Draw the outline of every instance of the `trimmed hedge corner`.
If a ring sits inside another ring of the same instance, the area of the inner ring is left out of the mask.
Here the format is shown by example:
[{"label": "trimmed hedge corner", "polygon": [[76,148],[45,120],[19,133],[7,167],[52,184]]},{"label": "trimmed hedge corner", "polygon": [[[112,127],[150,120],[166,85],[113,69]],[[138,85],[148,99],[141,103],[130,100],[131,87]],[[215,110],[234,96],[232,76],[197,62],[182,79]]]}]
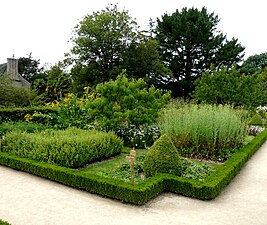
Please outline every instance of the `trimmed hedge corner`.
[{"label": "trimmed hedge corner", "polygon": [[149,178],[137,185],[134,185],[117,180],[108,178],[104,178],[93,174],[86,174],[81,171],[49,164],[15,156],[10,155],[7,153],[0,153],[0,164],[9,167],[34,174],[69,186],[81,189],[104,196],[120,200],[124,202],[140,205],[144,204],[152,198],[164,191],[169,191],[187,196],[194,197],[200,199],[212,199],[219,195],[223,189],[234,177],[241,169],[245,163],[259,148],[267,139],[267,129],[254,138],[253,140],[242,149],[237,152],[212,174],[203,181],[197,181],[168,174],[159,174]]}]

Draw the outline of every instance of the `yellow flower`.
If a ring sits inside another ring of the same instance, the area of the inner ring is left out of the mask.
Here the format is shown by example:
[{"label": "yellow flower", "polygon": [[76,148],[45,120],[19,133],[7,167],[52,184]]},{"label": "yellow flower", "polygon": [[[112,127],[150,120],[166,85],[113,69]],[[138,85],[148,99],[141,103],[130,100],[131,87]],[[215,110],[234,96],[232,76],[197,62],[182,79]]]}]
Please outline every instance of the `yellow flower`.
[{"label": "yellow flower", "polygon": [[31,120],[32,120],[32,116],[30,114],[26,114],[24,117],[25,121],[27,121],[27,122]]},{"label": "yellow flower", "polygon": [[35,111],[33,115],[31,116],[34,117],[38,117],[39,116],[39,112]]}]

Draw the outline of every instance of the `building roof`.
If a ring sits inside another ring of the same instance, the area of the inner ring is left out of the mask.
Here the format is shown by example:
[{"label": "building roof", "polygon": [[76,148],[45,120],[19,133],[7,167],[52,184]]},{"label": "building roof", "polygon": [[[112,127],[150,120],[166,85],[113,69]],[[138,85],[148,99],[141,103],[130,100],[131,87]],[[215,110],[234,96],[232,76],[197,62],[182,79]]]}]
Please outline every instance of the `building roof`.
[{"label": "building roof", "polygon": [[0,64],[0,73],[5,73],[7,70],[7,63],[2,63],[4,64]]}]

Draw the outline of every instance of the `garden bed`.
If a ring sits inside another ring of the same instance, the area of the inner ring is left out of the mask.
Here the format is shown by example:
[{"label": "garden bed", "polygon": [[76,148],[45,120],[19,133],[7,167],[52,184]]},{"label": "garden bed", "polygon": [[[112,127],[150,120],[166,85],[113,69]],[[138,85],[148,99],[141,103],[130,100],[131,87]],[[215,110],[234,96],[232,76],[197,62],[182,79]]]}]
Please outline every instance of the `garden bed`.
[{"label": "garden bed", "polygon": [[96,173],[90,173],[86,171],[68,168],[37,161],[12,155],[2,152],[0,154],[0,164],[15,169],[31,173],[69,186],[85,190],[89,192],[116,199],[129,203],[140,205],[144,204],[152,198],[165,191],[168,191],[200,199],[212,199],[219,195],[223,189],[234,177],[241,169],[245,163],[259,148],[263,144],[267,138],[267,131],[265,130],[254,138],[253,140],[236,153],[223,164],[221,165],[204,180],[197,180],[166,174],[158,174],[139,183],[133,184],[117,179],[101,176]]}]

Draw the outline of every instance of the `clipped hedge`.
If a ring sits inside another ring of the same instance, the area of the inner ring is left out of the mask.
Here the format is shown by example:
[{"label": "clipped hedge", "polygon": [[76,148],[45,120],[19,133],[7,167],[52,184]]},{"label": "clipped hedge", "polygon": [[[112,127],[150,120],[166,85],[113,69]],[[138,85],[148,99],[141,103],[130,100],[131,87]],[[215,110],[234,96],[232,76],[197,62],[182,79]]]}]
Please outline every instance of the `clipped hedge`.
[{"label": "clipped hedge", "polygon": [[73,187],[83,189],[92,193],[96,193],[108,197],[116,199],[133,204],[140,205],[144,204],[152,198],[164,191],[169,191],[187,196],[194,197],[200,199],[212,199],[219,195],[223,189],[234,177],[241,169],[245,163],[259,148],[267,139],[267,129],[254,138],[249,144],[235,154],[213,173],[203,181],[198,181],[167,174],[157,174],[156,176],[149,178],[137,185],[134,185],[117,180],[108,178],[104,178],[96,175],[86,173],[72,169],[49,164],[15,156],[6,153],[0,152],[0,164],[16,169],[31,173]]},{"label": "clipped hedge", "polygon": [[0,108],[0,124],[1,122],[10,121],[15,121],[13,122],[20,121],[24,121],[24,117],[27,113],[28,114],[32,115],[36,111],[43,114],[48,114],[54,112],[55,114],[56,110],[57,109],[45,107],[25,107],[23,108]]},{"label": "clipped hedge", "polygon": [[158,173],[164,173],[173,174],[179,176],[181,175],[182,169],[181,160],[177,150],[173,143],[171,139],[168,135],[164,134],[158,139],[148,151],[145,158],[144,165],[144,170],[146,177],[154,176]]},{"label": "clipped hedge", "polygon": [[122,141],[113,132],[106,133],[94,130],[82,130],[75,128],[71,128],[64,130],[48,130],[37,133],[32,133],[12,132],[7,134],[1,143],[1,151],[4,152],[23,157],[54,164],[61,166],[74,168],[81,167],[89,163],[107,158],[121,153],[123,145]]}]

